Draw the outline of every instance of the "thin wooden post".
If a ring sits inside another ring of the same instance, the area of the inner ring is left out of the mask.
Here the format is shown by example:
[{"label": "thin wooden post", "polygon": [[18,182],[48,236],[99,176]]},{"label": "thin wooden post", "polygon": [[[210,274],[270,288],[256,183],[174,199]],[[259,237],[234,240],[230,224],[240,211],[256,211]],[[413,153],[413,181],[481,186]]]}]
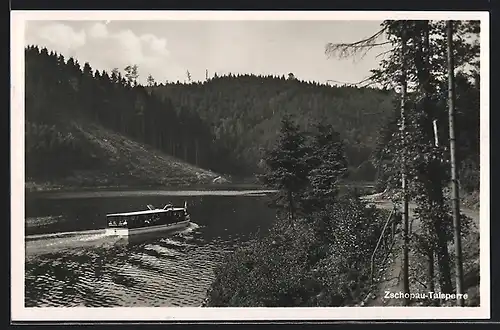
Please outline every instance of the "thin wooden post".
[{"label": "thin wooden post", "polygon": [[463,306],[464,302],[462,297],[463,291],[463,275],[462,254],[461,239],[460,216],[459,194],[458,179],[458,175],[456,155],[455,117],[455,108],[454,63],[452,43],[453,39],[453,21],[447,21],[447,37],[448,59],[448,109],[450,149],[451,176],[452,194],[452,205],[454,229],[455,258],[457,306]]}]

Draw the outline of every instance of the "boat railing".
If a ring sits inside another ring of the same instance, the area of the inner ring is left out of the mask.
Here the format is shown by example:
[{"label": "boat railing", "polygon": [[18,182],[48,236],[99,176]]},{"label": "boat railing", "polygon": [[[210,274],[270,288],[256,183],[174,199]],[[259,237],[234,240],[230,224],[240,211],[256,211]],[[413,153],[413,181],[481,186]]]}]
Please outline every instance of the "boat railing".
[{"label": "boat railing", "polygon": [[[162,208],[163,210],[172,209],[174,208],[174,205],[172,203],[168,203]],[[147,208],[150,210],[155,210],[158,208],[156,208],[151,204],[147,204]],[[187,201],[185,201],[184,204],[184,209],[187,210]]]}]

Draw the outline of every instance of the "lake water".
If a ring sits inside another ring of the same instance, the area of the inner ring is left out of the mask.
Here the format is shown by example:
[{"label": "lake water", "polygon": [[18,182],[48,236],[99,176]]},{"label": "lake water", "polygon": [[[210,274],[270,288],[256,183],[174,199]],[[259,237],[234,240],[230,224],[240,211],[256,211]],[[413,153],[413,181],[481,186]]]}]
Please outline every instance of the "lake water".
[{"label": "lake water", "polygon": [[[248,240],[252,234],[263,235],[275,217],[273,210],[267,207],[265,192],[219,191],[215,192],[205,191],[149,191],[135,192],[130,191],[117,193],[112,192],[67,194],[31,194],[26,196],[26,218],[25,307],[71,307],[82,306],[93,307],[140,306],[145,307],[200,306],[214,277],[214,269],[237,245]],[[122,238],[103,236],[107,213],[145,210],[148,203],[160,208],[169,202],[181,206],[187,201],[193,224],[186,229],[173,233],[139,236],[136,241],[127,241]]]}]

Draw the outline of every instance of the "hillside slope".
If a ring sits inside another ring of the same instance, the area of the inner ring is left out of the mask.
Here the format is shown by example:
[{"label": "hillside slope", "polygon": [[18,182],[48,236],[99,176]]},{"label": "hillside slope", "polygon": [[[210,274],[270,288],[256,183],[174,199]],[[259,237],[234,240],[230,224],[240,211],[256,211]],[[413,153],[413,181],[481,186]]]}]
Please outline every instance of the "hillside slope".
[{"label": "hillside slope", "polygon": [[258,164],[262,156],[262,150],[271,146],[276,138],[282,116],[286,114],[294,116],[298,124],[307,130],[319,121],[331,124],[347,142],[346,149],[351,175],[351,179],[362,180],[374,180],[375,170],[370,163],[370,157],[375,147],[378,131],[388,116],[392,115],[394,96],[391,92],[368,88],[360,88],[344,86],[333,86],[281,77],[248,75],[217,76],[204,82],[159,84],[151,88],[161,99],[169,99],[177,110],[197,115],[205,122],[210,123],[216,139],[227,148],[238,162],[242,162],[250,172],[258,170]]},{"label": "hillside slope", "polygon": [[[87,156],[94,159],[94,165],[89,167],[85,166],[71,168],[63,175],[43,178],[39,176],[26,177],[26,190],[31,191],[41,191],[50,190],[92,188],[162,186],[177,186],[212,183],[220,174],[199,168],[121,135],[97,125],[85,122],[70,122],[69,128],[79,144],[85,146]],[[35,165],[27,161],[27,168]]]},{"label": "hillside slope", "polygon": [[[88,62],[82,66],[73,58],[66,59],[63,55],[45,49],[32,46],[25,48],[26,86],[25,116],[31,140],[27,150],[37,155],[37,165],[43,164],[43,170],[36,166],[31,168],[43,176],[45,172],[58,171],[66,171],[66,167],[71,168],[77,161],[67,155],[73,152],[72,137],[76,132],[66,130],[69,122],[78,118],[105,128],[191,164],[218,172],[229,173],[239,167],[232,160],[230,149],[225,149],[220,141],[215,140],[210,125],[195,115],[175,108],[169,99],[160,99],[149,92],[132,78],[127,79],[116,69],[109,74],[105,71],[93,70]],[[65,161],[58,164],[49,164],[45,159],[49,153],[52,158],[64,157]],[[88,145],[78,151],[78,156],[85,160]],[[85,169],[83,165],[75,164]]]}]

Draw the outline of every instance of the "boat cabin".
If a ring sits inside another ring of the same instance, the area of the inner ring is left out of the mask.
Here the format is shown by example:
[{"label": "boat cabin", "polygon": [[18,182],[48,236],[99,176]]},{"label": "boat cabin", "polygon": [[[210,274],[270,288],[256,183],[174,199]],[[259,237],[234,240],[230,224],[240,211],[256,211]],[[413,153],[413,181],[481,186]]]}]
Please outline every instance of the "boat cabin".
[{"label": "boat cabin", "polygon": [[107,214],[108,227],[113,228],[135,228],[160,225],[169,225],[189,220],[189,214],[185,208],[174,208],[173,207],[166,209],[157,209],[124,213]]}]

